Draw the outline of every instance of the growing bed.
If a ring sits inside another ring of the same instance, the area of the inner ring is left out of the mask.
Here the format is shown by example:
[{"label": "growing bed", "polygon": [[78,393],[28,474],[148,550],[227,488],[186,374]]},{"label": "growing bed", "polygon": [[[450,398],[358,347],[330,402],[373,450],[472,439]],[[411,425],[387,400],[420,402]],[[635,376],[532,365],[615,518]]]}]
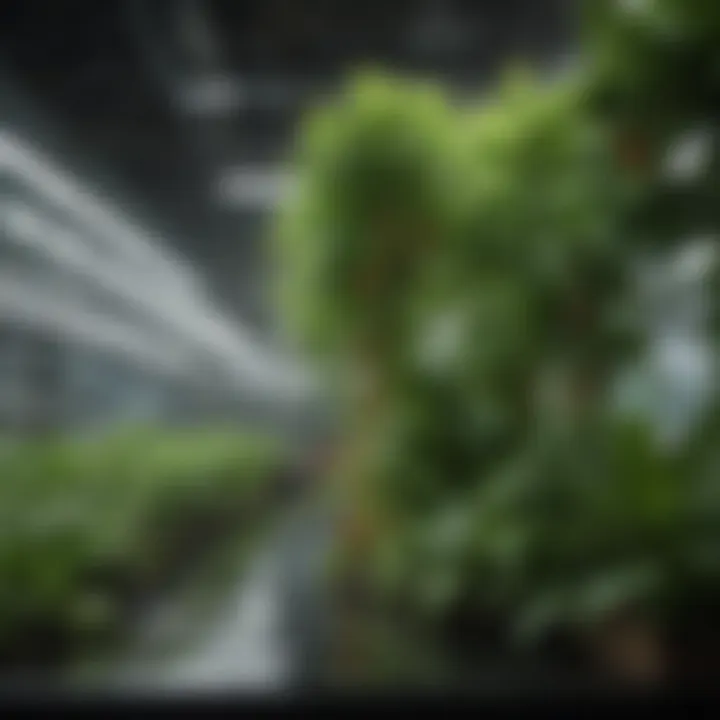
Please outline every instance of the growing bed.
[{"label": "growing bed", "polygon": [[219,541],[231,534],[252,534],[277,501],[274,481],[285,463],[278,445],[266,438],[230,431],[174,433],[143,430],[90,440],[37,440],[5,443],[0,454],[0,506],[3,517],[0,545],[0,658],[7,671],[42,669],[102,647],[120,638],[127,623],[153,594],[169,586]]}]

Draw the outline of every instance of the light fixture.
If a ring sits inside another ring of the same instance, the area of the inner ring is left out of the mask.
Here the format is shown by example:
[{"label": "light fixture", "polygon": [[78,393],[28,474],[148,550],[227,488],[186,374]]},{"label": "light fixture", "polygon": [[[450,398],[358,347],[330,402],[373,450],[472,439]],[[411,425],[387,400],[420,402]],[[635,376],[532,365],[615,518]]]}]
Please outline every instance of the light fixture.
[{"label": "light fixture", "polygon": [[88,244],[81,241],[79,235],[67,228],[61,228],[23,203],[13,202],[0,207],[0,218],[6,231],[6,237],[40,253],[77,276],[120,298],[150,318],[157,317],[172,326],[185,330],[186,320],[196,312],[197,303],[193,303],[193,296],[187,294],[179,296],[167,293],[161,285],[159,289],[128,272],[119,272],[112,263],[104,262],[90,252]]},{"label": "light fixture", "polygon": [[[208,304],[201,285],[182,259],[165,248],[80,187],[65,174],[49,166],[10,132],[0,130],[0,170],[15,175],[50,202],[66,211],[72,219],[85,226],[84,233],[62,228],[39,212],[21,204],[6,204],[0,217],[16,240],[41,252],[54,261],[135,306],[146,316],[167,325],[185,341],[195,346],[200,354],[217,357],[229,370],[229,376],[245,388],[284,393],[305,392],[306,385],[298,382],[299,375],[285,363],[248,338],[244,332],[221,315]],[[275,176],[265,176],[264,192],[254,197],[268,201]],[[110,262],[98,260],[98,242]],[[134,278],[131,267],[138,273]],[[281,175],[280,184],[286,179]]]},{"label": "light fixture", "polygon": [[189,367],[179,347],[169,349],[158,346],[156,337],[141,334],[137,329],[94,313],[43,292],[33,284],[23,283],[21,279],[5,273],[0,279],[0,317],[30,326],[39,327],[52,334],[59,333],[94,347],[120,353],[134,361],[171,374],[187,374]]},{"label": "light fixture", "polygon": [[[242,331],[197,297],[187,295],[181,299],[163,292],[126,274],[119,274],[107,263],[100,262],[88,252],[88,246],[80,241],[71,230],[58,228],[23,203],[13,202],[0,207],[0,218],[4,223],[6,238],[37,251],[76,276],[120,299],[152,323],[158,323],[164,333],[168,330],[182,342],[194,345],[197,353],[220,358],[230,369],[230,375],[245,387],[274,391],[293,393],[299,378],[296,371],[274,359],[255,342],[247,338]],[[44,301],[52,305],[57,302],[57,298],[48,298]],[[42,283],[33,282],[36,293]]]},{"label": "light fixture", "polygon": [[232,207],[264,210],[273,208],[287,197],[294,190],[294,178],[290,172],[283,168],[263,165],[244,165],[226,169],[221,175],[217,184],[217,198],[222,205]]},{"label": "light fixture", "polygon": [[197,280],[184,261],[161,245],[159,238],[149,238],[129,221],[120,217],[97,198],[81,187],[68,175],[51,166],[47,160],[32,150],[16,135],[6,130],[0,130],[0,170],[18,176],[23,182],[50,202],[70,212],[73,217],[87,224],[98,242],[103,243],[109,252],[120,260],[132,263],[141,274],[150,270],[159,276],[158,280],[170,283],[185,291],[197,284]]}]

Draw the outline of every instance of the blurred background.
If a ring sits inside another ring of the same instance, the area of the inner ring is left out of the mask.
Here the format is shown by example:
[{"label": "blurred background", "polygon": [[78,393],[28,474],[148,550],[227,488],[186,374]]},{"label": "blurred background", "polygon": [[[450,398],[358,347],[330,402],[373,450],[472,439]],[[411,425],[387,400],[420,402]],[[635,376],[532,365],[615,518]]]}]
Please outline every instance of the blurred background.
[{"label": "blurred background", "polygon": [[[336,87],[347,71],[369,61],[443,80],[460,92],[480,93],[509,61],[524,59],[551,75],[571,65],[577,35],[571,0],[336,2],[317,0],[7,0],[0,8],[0,419],[3,435],[0,483],[0,670],[9,683],[22,678],[160,688],[286,688],[306,680],[321,642],[323,605],[311,572],[329,544],[330,521],[287,499],[315,477],[311,462],[332,424],[317,380],[289,353],[276,328],[269,291],[268,217],[294,180],[284,162],[300,113]],[[703,375],[702,361],[685,338],[668,345],[660,366],[691,383]],[[694,300],[683,290],[686,306],[671,300],[676,316],[659,312],[672,340],[686,332]],[[668,387],[670,405],[682,413],[690,394]]]},{"label": "blurred background", "polygon": [[[439,77],[473,92],[488,82],[508,59],[525,58],[550,67],[565,62],[574,36],[566,2],[400,2],[391,4],[311,2],[112,2],[100,4],[69,2],[10,2],[2,9],[3,205],[3,269],[14,281],[2,288],[20,311],[4,310],[3,361],[31,372],[27,354],[44,356],[48,376],[55,371],[55,391],[42,393],[66,422],[96,425],[125,418],[172,419],[266,414],[283,381],[293,385],[279,354],[267,294],[268,254],[262,238],[267,214],[290,181],[282,164],[299,113],[335,86],[349,69],[370,61]],[[76,346],[32,352],[31,344],[51,341],[48,332],[32,328],[60,328],[51,311],[84,328],[85,341]],[[3,397],[3,416],[18,417],[11,392]],[[102,336],[114,350],[90,349],[87,341]],[[31,289],[39,309],[32,312],[20,298]],[[77,315],[92,311],[95,331]],[[50,222],[59,238],[51,241],[43,230]],[[10,369],[2,381],[14,383]]]}]

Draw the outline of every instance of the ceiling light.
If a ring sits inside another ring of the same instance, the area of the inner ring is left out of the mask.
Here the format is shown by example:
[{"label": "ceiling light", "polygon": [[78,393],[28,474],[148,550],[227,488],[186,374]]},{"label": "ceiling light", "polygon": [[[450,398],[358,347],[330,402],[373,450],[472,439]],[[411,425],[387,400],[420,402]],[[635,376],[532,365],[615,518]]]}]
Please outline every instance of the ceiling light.
[{"label": "ceiling light", "polygon": [[294,189],[294,179],[290,172],[283,169],[264,166],[242,166],[226,170],[221,176],[217,185],[217,196],[220,203],[225,206],[242,208],[259,209],[270,209],[274,207],[288,195]]},{"label": "ceiling light", "polygon": [[158,239],[146,237],[144,233],[127,220],[122,218],[87,191],[81,188],[66,174],[50,166],[47,161],[29,148],[16,135],[0,129],[0,170],[16,174],[28,185],[48,200],[70,212],[73,217],[87,224],[95,232],[97,241],[104,242],[109,252],[113,253],[118,259],[135,263],[140,272],[155,271],[162,279],[178,286],[184,290],[197,284],[197,280],[183,260],[161,245]]}]

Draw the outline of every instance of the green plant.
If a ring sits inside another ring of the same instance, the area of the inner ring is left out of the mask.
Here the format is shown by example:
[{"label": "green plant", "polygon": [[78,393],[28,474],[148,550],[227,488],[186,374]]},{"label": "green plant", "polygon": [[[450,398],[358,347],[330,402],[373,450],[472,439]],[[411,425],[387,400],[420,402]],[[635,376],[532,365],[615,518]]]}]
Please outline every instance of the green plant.
[{"label": "green plant", "polygon": [[18,633],[50,628],[78,638],[106,631],[118,625],[126,583],[143,581],[143,574],[161,569],[177,533],[202,514],[219,516],[234,507],[237,518],[242,507],[256,506],[270,475],[283,459],[278,445],[265,438],[228,432],[167,433],[155,430],[121,434],[93,440],[50,440],[21,442],[3,448],[0,457],[0,513],[0,653],[13,651],[9,644],[24,642]]},{"label": "green plant", "polygon": [[[315,347],[334,363],[341,390],[357,379],[358,367],[368,369],[372,380],[347,402],[351,442],[361,446],[359,476],[378,516],[371,578],[385,597],[440,621],[467,605],[499,614],[521,637],[534,639],[558,625],[575,628],[597,624],[628,608],[665,623],[703,589],[713,589],[717,579],[717,524],[720,502],[714,477],[717,418],[713,416],[676,446],[667,446],[654,434],[652,418],[620,412],[613,399],[618,377],[649,349],[637,299],[633,269],[651,252],[701,229],[717,231],[715,150],[708,170],[682,192],[664,174],[662,161],[676,138],[700,119],[716,135],[717,33],[719,16],[712,3],[657,0],[642,18],[605,3],[591,3],[584,61],[575,74],[551,83],[512,73],[481,107],[457,108],[438,98],[426,115],[427,97],[414,82],[380,76],[362,79],[301,134],[300,193],[282,219],[277,248],[284,307],[305,314],[296,329],[310,341],[322,327],[334,341]],[[401,267],[403,276],[379,275],[371,289],[359,284],[369,267]],[[401,259],[400,252],[411,237],[414,252]],[[693,67],[699,72],[699,89],[690,82]]]}]

